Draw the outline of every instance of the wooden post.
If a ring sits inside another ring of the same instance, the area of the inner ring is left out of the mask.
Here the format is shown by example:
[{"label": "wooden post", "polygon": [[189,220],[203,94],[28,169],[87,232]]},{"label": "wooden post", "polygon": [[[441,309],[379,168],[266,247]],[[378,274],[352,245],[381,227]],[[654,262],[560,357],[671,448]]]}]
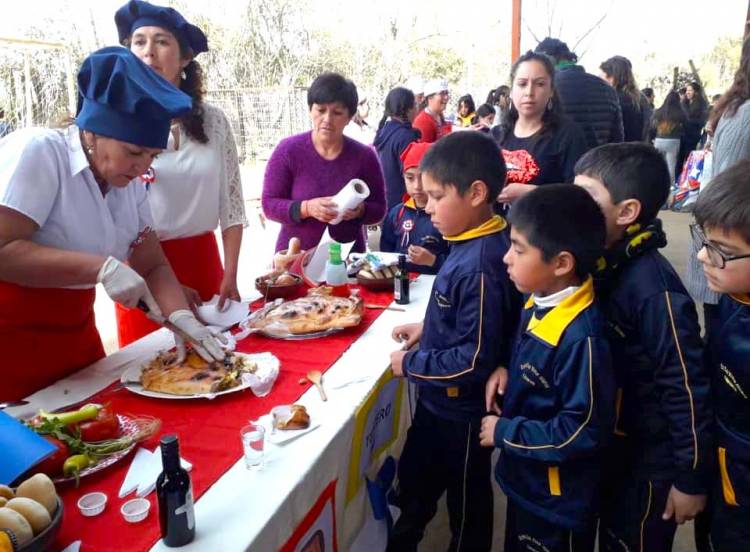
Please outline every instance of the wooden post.
[{"label": "wooden post", "polygon": [[24,52],[24,88],[25,92],[24,96],[25,100],[25,108],[24,127],[30,127],[34,125],[33,108],[32,84],[30,66],[30,56],[29,52]]},{"label": "wooden post", "polygon": [[512,0],[512,34],[511,57],[511,64],[520,57],[520,42],[521,24],[522,0]]},{"label": "wooden post", "polygon": [[748,0],[748,8],[745,25],[744,32],[744,38],[747,39],[750,35],[750,0]]},{"label": "wooden post", "polygon": [[678,67],[674,67],[673,72],[673,76],[672,89],[676,92],[678,88],[678,84],[679,68]]}]

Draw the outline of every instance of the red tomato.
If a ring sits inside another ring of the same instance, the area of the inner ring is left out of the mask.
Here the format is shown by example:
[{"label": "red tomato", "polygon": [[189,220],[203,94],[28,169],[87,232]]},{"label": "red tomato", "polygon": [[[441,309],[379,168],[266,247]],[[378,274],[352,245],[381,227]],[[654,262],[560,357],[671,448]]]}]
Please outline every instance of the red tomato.
[{"label": "red tomato", "polygon": [[34,472],[37,473],[41,472],[52,477],[59,476],[62,472],[63,464],[70,454],[68,446],[61,441],[48,435],[43,435],[42,437],[57,447],[55,451],[50,455],[37,464],[34,468]]},{"label": "red tomato", "polygon": [[103,407],[95,419],[78,424],[82,440],[89,442],[101,441],[110,439],[114,439],[120,436],[119,422],[116,415],[106,407]]}]

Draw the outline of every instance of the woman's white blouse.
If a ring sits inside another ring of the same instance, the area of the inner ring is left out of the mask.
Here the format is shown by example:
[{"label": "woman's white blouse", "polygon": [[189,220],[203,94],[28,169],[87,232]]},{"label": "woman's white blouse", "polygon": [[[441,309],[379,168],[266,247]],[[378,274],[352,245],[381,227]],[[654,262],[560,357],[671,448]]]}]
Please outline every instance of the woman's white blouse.
[{"label": "woman's white blouse", "polygon": [[208,140],[207,144],[202,144],[189,137],[180,125],[179,130],[179,149],[175,149],[175,142],[171,134],[167,149],[160,154],[153,163],[154,181],[150,184],[148,195],[156,231],[161,240],[189,237],[214,231],[219,224],[223,230],[235,225],[246,225],[246,220],[236,145],[229,123],[224,113],[218,108],[204,103],[204,126]]},{"label": "woman's white blouse", "polygon": [[69,128],[56,130],[36,128],[19,130],[0,140],[0,205],[10,208],[32,219],[40,227],[32,237],[34,243],[59,249],[82,252],[125,260],[129,257],[132,244],[140,234],[148,231],[153,225],[145,188],[137,179],[123,187],[111,187],[104,196],[94,177],[82,147],[78,128],[72,124]]}]

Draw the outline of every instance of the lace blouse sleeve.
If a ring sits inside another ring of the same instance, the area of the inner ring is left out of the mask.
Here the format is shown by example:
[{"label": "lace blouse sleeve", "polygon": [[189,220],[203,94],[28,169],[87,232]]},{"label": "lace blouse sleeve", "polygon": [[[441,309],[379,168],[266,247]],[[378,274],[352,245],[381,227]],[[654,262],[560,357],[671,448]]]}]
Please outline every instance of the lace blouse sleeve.
[{"label": "lace blouse sleeve", "polygon": [[231,127],[225,114],[217,107],[206,105],[206,119],[210,118],[213,126],[211,136],[216,141],[221,153],[222,163],[220,174],[220,205],[219,209],[220,225],[222,230],[237,225],[247,226],[247,222],[240,173],[237,149]]}]

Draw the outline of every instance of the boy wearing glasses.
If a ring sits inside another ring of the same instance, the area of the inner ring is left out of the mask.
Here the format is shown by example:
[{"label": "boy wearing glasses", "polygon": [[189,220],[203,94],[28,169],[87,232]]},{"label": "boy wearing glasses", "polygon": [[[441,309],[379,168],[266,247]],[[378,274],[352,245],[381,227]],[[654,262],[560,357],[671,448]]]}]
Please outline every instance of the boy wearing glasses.
[{"label": "boy wearing glasses", "polygon": [[750,426],[750,160],[744,160],[713,179],[710,187],[700,194],[694,213],[697,224],[690,228],[703,247],[698,254],[710,289],[723,294],[720,299],[714,325],[709,327],[707,359],[712,380],[717,468],[712,479],[711,503],[712,507],[711,535],[712,551],[746,550],[750,540]]},{"label": "boy wearing glasses", "polygon": [[668,196],[670,177],[665,160],[653,146],[637,143],[603,145],[588,152],[577,162],[575,183],[588,191],[601,207],[607,224],[606,254],[600,261],[595,277],[597,293],[605,313],[618,387],[614,436],[607,465],[600,521],[600,545],[602,550],[637,550],[655,552],[671,552],[676,525],[692,519],[704,508],[709,483],[710,433],[711,416],[708,373],[703,363],[699,324],[693,301],[673,268],[657,250],[666,245],[666,237],[656,216]]}]

